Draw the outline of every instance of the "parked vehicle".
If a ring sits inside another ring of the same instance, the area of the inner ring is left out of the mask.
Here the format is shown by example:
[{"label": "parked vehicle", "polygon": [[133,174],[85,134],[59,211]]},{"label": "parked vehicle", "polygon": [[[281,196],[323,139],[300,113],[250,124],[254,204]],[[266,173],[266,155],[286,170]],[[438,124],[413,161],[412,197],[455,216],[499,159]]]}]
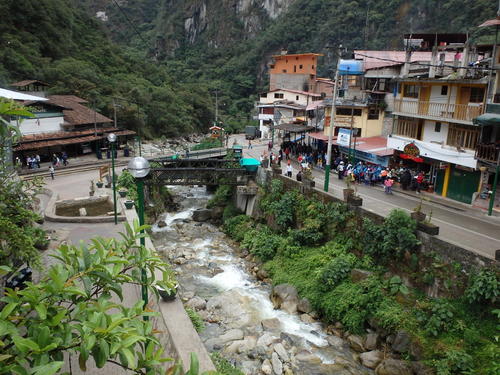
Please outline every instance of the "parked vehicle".
[{"label": "parked vehicle", "polygon": [[256,126],[246,126],[245,129],[245,138],[248,140],[252,140],[260,136],[260,132],[257,128]]}]

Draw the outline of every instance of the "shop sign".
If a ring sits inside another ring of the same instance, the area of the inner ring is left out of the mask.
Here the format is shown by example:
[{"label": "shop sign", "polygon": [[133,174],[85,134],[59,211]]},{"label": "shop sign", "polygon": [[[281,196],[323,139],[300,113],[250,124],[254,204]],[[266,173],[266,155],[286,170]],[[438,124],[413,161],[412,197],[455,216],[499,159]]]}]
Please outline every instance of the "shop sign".
[{"label": "shop sign", "polygon": [[418,157],[420,155],[420,151],[418,147],[417,147],[415,143],[410,143],[406,145],[405,145],[403,150],[404,154],[414,157]]},{"label": "shop sign", "polygon": [[350,143],[351,133],[350,129],[340,128],[338,134],[337,140],[337,144],[343,146],[349,146]]}]

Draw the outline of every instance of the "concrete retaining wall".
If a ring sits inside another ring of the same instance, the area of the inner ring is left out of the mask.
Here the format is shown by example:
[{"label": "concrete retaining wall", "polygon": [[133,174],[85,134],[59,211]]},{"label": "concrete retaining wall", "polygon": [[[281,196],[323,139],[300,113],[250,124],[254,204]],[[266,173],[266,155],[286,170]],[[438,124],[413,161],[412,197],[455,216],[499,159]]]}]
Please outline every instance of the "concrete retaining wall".
[{"label": "concrete retaining wall", "polygon": [[[428,253],[435,252],[444,260],[450,262],[459,262],[465,269],[469,269],[477,267],[500,267],[500,262],[480,255],[460,246],[460,244],[448,242],[442,239],[438,236],[431,236],[421,231],[417,230],[417,238],[422,242],[421,249],[422,253]],[[273,174],[270,170],[266,170],[267,177],[260,176],[260,180],[269,181],[272,179],[278,179],[283,181],[285,190],[296,189],[303,192],[306,196],[317,199],[323,202],[343,202],[343,201],[326,192],[316,188],[310,190],[304,189],[302,183],[280,174]],[[376,223],[382,223],[385,218],[377,213],[367,210],[362,207],[351,207],[364,217],[368,217]]]},{"label": "concrete retaining wall", "polygon": [[[215,371],[215,367],[212,362],[210,357],[191,321],[185,311],[182,303],[179,298],[169,302],[158,300],[154,296],[150,296],[149,307],[155,311],[159,312],[159,316],[152,319],[153,325],[155,329],[161,332],[159,339],[166,352],[175,359],[182,362],[185,368],[189,368],[190,358],[190,353],[195,353],[198,358],[200,366],[200,373],[207,371]],[[128,223],[132,226],[134,222],[139,220],[135,209],[124,210],[124,212]],[[145,237],[146,246],[150,249],[156,250],[150,238]],[[136,286],[136,292],[139,298],[141,298],[140,286]],[[154,277],[161,279],[162,275],[158,272]],[[125,198],[119,200],[123,207],[123,202]]]}]

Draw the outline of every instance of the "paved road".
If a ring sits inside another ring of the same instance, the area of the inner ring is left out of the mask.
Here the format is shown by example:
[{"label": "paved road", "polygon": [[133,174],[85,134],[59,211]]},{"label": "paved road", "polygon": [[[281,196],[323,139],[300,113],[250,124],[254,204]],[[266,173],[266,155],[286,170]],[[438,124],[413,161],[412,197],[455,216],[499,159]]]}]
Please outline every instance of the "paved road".
[{"label": "paved road", "polygon": [[[500,249],[500,217],[489,217],[482,211],[470,208],[464,205],[428,202],[423,201],[423,212],[429,213],[432,209],[432,222],[440,227],[440,238],[449,242],[454,243],[486,257],[494,259],[496,250]],[[401,208],[411,212],[418,204],[420,199],[405,194],[397,193],[390,195],[385,194],[382,187],[369,187],[362,185],[357,185],[359,195],[363,198],[363,208],[376,213],[386,216],[395,208]],[[267,151],[267,140],[262,142],[252,140],[252,149],[244,149],[245,156],[259,158],[263,151]],[[330,178],[329,192],[338,198],[342,198],[345,185],[344,181],[339,181],[335,173]],[[322,188],[324,184],[324,172],[316,169],[313,173],[318,188]],[[241,144],[246,146],[249,142],[239,135],[233,137],[230,144],[235,139]],[[294,163],[294,174],[298,170],[298,165]]]}]

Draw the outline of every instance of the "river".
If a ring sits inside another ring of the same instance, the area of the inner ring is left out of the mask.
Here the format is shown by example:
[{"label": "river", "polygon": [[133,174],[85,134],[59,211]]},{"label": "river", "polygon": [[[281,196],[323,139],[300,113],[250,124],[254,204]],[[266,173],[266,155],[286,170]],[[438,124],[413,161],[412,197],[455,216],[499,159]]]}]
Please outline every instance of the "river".
[{"label": "river", "polygon": [[204,320],[206,328],[200,335],[209,352],[218,351],[246,374],[274,374],[280,371],[284,374],[324,375],[371,374],[375,373],[359,364],[358,354],[351,350],[346,341],[326,333],[324,325],[319,322],[305,322],[298,315],[275,309],[270,299],[271,285],[258,280],[252,273],[249,262],[239,256],[240,252],[238,246],[215,226],[209,223],[194,222],[191,218],[193,211],[206,205],[209,196],[203,187],[169,187],[173,192],[181,197],[181,209],[175,213],[166,213],[161,218],[167,226],[154,225],[152,237],[157,250],[172,263],[177,275],[183,300],[196,309]]}]

